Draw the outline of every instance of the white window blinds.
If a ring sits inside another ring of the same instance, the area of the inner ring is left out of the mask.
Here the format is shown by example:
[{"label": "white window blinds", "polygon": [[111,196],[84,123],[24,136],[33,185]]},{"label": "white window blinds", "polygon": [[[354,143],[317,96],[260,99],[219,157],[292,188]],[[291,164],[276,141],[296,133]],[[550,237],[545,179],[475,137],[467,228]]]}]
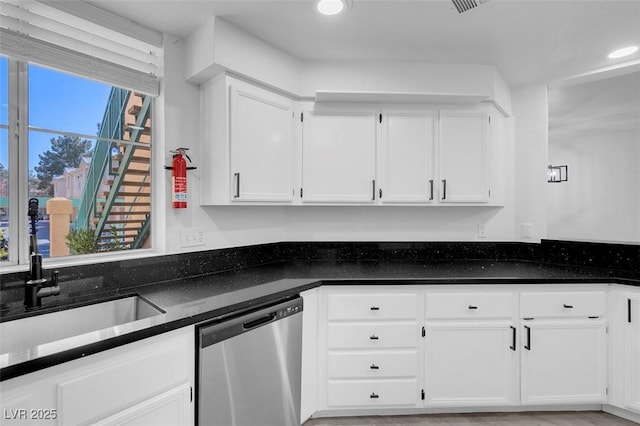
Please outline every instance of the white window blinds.
[{"label": "white window blinds", "polygon": [[0,0],[0,53],[21,60],[28,61],[151,95],[158,95],[162,48],[162,34],[85,3],[76,1]]}]

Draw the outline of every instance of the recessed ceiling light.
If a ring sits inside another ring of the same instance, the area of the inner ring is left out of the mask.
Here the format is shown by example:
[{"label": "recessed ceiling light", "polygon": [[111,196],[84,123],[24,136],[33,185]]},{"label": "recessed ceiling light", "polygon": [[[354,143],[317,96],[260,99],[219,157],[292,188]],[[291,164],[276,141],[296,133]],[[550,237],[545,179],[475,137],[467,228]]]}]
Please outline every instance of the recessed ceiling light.
[{"label": "recessed ceiling light", "polygon": [[614,51],[609,54],[608,56],[610,59],[614,59],[623,57],[628,56],[638,51],[639,47],[637,46],[627,46],[629,47],[622,48]]},{"label": "recessed ceiling light", "polygon": [[344,0],[319,0],[316,4],[316,8],[319,13],[326,15],[335,15],[343,11],[345,7],[345,4]]}]

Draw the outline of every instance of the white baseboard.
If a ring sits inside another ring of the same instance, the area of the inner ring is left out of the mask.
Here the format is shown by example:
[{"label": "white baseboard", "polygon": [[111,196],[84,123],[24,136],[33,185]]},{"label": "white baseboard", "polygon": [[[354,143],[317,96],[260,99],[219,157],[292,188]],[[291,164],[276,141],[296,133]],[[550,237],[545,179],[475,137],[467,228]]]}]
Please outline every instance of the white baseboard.
[{"label": "white baseboard", "polygon": [[602,410],[603,411],[625,419],[636,423],[640,424],[640,413],[624,409],[610,405],[603,405]]},{"label": "white baseboard", "polygon": [[[560,405],[528,406],[507,406],[485,407],[468,407],[446,408],[397,408],[355,409],[333,410],[322,410],[314,413],[310,418],[335,417],[368,416],[385,415],[405,415],[438,414],[473,413],[494,412],[521,412],[544,411],[605,411],[602,404],[582,404],[578,405]],[[611,414],[618,415],[612,412]]]}]

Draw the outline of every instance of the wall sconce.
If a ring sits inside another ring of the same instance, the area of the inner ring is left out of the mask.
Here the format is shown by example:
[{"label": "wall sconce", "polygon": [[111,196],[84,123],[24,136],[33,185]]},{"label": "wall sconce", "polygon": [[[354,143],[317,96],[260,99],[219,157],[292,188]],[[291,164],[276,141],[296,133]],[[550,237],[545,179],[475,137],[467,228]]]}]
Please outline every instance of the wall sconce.
[{"label": "wall sconce", "polygon": [[548,181],[550,183],[555,183],[566,182],[568,179],[568,165],[563,165],[557,166],[549,165],[547,173]]}]

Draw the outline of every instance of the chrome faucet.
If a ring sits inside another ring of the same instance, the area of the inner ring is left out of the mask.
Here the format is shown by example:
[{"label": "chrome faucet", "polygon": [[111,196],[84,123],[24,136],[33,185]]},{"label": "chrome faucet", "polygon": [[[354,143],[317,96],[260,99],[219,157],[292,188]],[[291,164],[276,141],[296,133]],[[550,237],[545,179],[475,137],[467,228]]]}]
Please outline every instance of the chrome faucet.
[{"label": "chrome faucet", "polygon": [[43,278],[42,261],[42,256],[38,251],[36,226],[38,213],[38,198],[31,198],[29,201],[29,207],[28,214],[30,218],[31,231],[30,236],[30,266],[29,275],[25,283],[25,296],[24,305],[27,310],[39,309],[42,305],[41,298],[60,294],[60,288],[58,284],[58,279],[59,271],[53,271],[50,280]]}]

